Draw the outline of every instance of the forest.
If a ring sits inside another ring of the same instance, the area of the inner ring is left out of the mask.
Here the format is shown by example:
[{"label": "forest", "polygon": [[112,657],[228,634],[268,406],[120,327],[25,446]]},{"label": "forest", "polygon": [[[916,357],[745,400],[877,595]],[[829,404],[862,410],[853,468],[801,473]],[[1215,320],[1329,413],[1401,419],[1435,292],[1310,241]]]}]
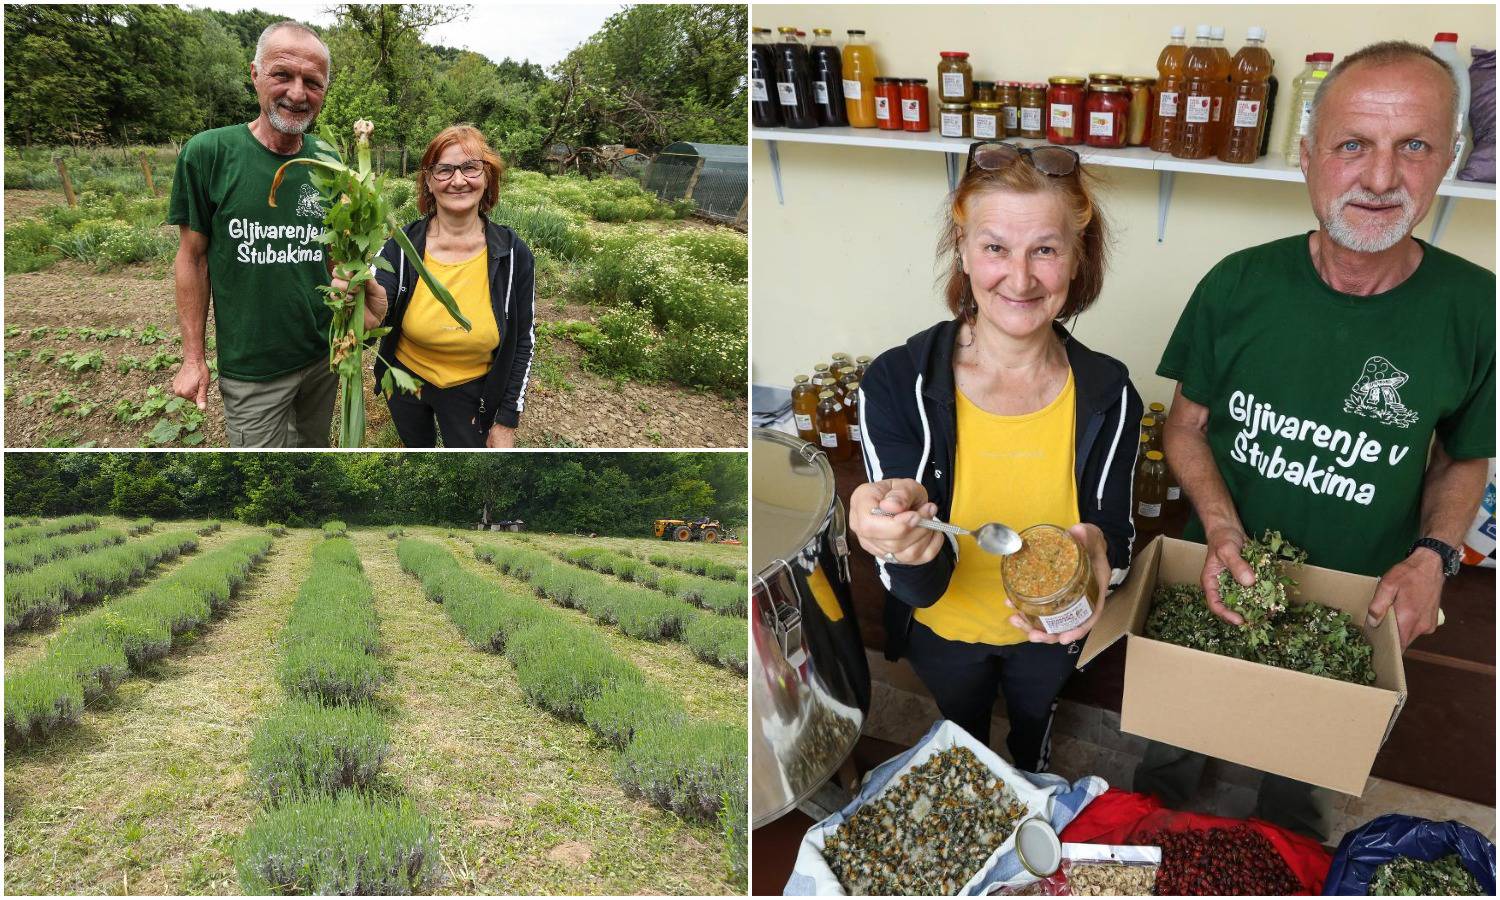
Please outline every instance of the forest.
[{"label": "forest", "polygon": [[742,535],[747,520],[745,455],[731,453],[467,454],[445,453],[6,453],[5,502],[7,516],[44,516],[85,513],[172,518],[234,519],[253,525],[276,523],[298,527],[339,519],[353,524],[469,526],[478,521],[487,503],[492,519],[523,519],[528,531],[649,537],[652,519],[663,517],[714,517]]},{"label": "forest", "polygon": [[[431,27],[467,17],[465,6],[342,4],[331,7],[337,23],[319,30],[333,57],[330,86],[321,120],[343,133],[356,118],[372,118],[384,146],[419,153],[432,136],[454,122],[470,122],[486,133],[512,165],[539,169],[549,145],[593,146],[617,143],[652,152],[674,141],[743,144],[747,140],[744,76],[747,9],[744,5],[642,5],[623,8],[550,70],[528,60],[491,60],[477,53],[428,44],[423,35]],[[251,121],[258,112],[248,73],[258,33],[280,17],[256,9],[234,12],[163,5],[8,5],[5,10],[5,136],[7,144],[176,144],[204,129]]]}]

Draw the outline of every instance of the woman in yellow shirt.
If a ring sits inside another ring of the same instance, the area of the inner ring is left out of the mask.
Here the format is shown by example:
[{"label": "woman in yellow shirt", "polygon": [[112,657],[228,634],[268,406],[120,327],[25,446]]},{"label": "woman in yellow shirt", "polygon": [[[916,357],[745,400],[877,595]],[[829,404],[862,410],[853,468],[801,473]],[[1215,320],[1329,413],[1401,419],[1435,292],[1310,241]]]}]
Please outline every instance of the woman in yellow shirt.
[{"label": "woman in yellow shirt", "polygon": [[[435,447],[439,432],[445,447],[513,448],[533,352],[534,256],[514,231],[487,218],[497,199],[503,166],[480,132],[468,125],[449,127],[434,138],[423,154],[418,181],[418,207],[423,216],[404,229],[428,269],[452,294],[473,328],[463,332],[423,283],[393,238],[381,252],[391,271],[377,271],[376,285],[370,287],[372,310],[386,309],[383,324],[391,329],[382,339],[374,374],[378,388],[387,394],[391,417],[405,447]],[[393,389],[397,375],[387,375],[390,368],[422,382],[418,393]]]},{"label": "woman in yellow shirt", "polygon": [[954,316],[876,358],[861,383],[860,420],[868,479],[850,498],[850,527],[876,559],[886,596],[887,657],[907,656],[945,716],[987,743],[997,692],[1005,693],[1011,758],[1023,770],[1045,771],[1051,718],[1057,695],[1074,667],[1078,642],[1097,621],[1098,611],[1076,628],[1054,636],[1028,627],[1006,600],[998,558],[979,549],[971,537],[952,538],[914,526],[919,514],[972,527],[995,520],[1020,530],[1041,522],[1067,527],[1089,554],[1102,598],[1128,567],[1134,533],[1130,512],[1136,430],[1143,406],[1123,363],[1085,348],[1062,326],[1091,306],[1102,289],[1107,228],[1075,152],[1050,146],[1027,149],[994,142],[972,144],[965,176],[951,198],[940,254],[952,262],[945,297]]}]

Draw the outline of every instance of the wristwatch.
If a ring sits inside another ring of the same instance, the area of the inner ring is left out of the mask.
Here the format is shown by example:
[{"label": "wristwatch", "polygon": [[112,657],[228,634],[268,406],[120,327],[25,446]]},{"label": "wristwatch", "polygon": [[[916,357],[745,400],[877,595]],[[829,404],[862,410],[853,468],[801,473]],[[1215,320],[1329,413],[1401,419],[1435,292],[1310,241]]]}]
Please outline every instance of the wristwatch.
[{"label": "wristwatch", "polygon": [[1417,539],[1408,551],[1408,555],[1421,546],[1436,552],[1443,561],[1443,573],[1447,578],[1455,575],[1460,571],[1461,563],[1461,555],[1458,549],[1434,538],[1426,537]]}]

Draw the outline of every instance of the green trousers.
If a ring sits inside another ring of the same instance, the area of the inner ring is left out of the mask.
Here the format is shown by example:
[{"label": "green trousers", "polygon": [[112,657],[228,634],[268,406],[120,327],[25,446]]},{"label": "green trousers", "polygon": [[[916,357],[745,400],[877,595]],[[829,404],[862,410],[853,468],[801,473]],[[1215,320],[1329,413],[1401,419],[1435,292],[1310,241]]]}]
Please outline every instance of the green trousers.
[{"label": "green trousers", "polygon": [[[1253,816],[1326,843],[1332,831],[1334,792],[1302,782],[1265,772],[1258,794]],[[1134,792],[1157,795],[1168,808],[1179,809],[1188,804],[1197,792],[1207,759],[1206,755],[1150,740],[1143,758],[1134,772],[1133,787]]]}]

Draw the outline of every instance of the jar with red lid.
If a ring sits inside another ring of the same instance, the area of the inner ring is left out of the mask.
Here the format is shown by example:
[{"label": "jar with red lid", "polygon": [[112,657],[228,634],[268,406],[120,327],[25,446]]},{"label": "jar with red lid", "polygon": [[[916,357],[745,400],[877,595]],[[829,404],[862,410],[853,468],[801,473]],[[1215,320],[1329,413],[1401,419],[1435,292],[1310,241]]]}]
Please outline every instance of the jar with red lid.
[{"label": "jar with red lid", "polygon": [[939,53],[941,58],[938,68],[940,104],[970,103],[973,98],[973,86],[972,67],[968,61],[969,53],[960,51],[943,51]]},{"label": "jar with red lid", "polygon": [[912,132],[930,132],[929,91],[926,78],[900,79],[902,129]]},{"label": "jar with red lid", "polygon": [[1086,93],[1084,78],[1057,76],[1049,79],[1047,94],[1047,140],[1058,145],[1076,145],[1084,142]]},{"label": "jar with red lid", "polygon": [[1125,85],[1104,83],[1093,86],[1086,99],[1087,128],[1085,142],[1088,146],[1104,148],[1120,148],[1124,146],[1130,111],[1130,91]]},{"label": "jar with red lid", "polygon": [[900,79],[888,77],[876,77],[874,80],[876,104],[875,109],[877,127],[883,130],[903,130],[901,112],[901,86]]}]

